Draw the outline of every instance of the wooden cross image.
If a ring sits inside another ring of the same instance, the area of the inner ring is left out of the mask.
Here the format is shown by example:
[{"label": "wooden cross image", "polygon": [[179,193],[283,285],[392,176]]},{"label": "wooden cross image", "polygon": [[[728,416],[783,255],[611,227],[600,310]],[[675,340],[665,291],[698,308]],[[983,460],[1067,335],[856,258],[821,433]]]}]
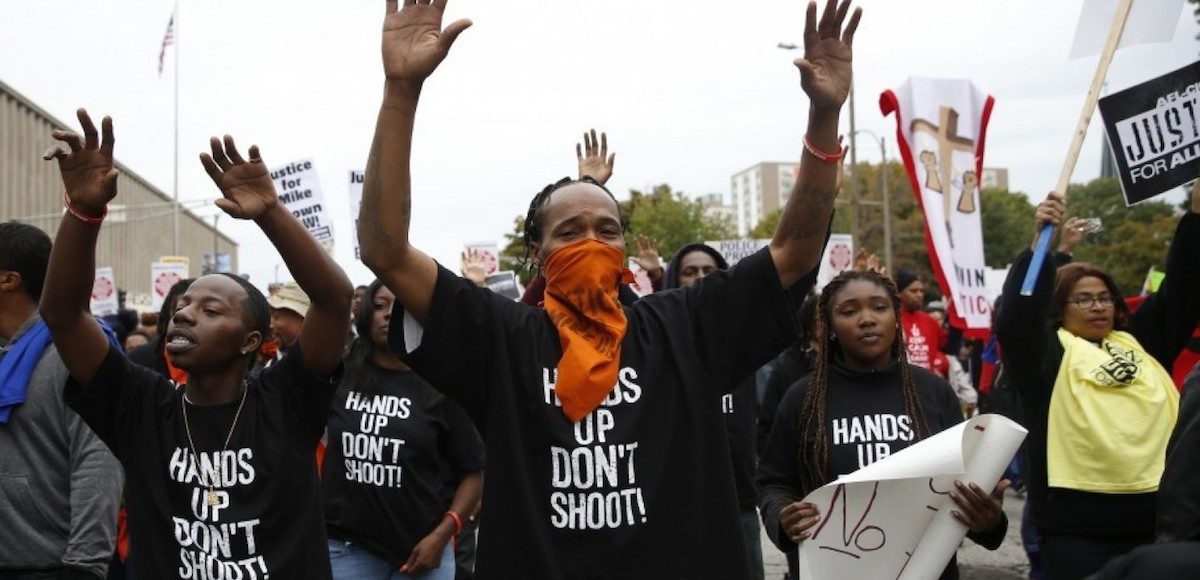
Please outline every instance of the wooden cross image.
[{"label": "wooden cross image", "polygon": [[[950,229],[952,196],[951,178],[953,165],[951,156],[955,150],[974,154],[974,141],[958,135],[957,130],[959,115],[952,107],[941,106],[939,110],[938,126],[924,119],[915,119],[911,125],[911,131],[927,133],[939,141],[937,152],[925,150],[920,153],[919,159],[926,169],[926,187],[943,195],[944,218],[948,233]],[[975,179],[968,181],[964,175],[964,185],[957,209],[965,213],[972,213],[975,209],[974,197]],[[975,177],[972,170],[971,177]]]}]

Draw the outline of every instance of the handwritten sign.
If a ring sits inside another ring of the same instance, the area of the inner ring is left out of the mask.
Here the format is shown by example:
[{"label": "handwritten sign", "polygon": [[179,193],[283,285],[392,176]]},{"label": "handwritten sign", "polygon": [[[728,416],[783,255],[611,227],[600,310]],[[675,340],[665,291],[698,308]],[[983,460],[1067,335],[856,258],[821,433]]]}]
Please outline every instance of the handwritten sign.
[{"label": "handwritten sign", "polygon": [[633,259],[628,259],[628,268],[634,277],[634,282],[628,285],[631,290],[640,298],[653,293],[653,284],[648,272],[644,269]]},{"label": "handwritten sign", "polygon": [[[354,224],[354,231],[357,232],[365,174],[364,170],[351,170],[349,173],[349,186],[348,191],[350,212],[351,218]],[[361,252],[358,240],[357,235],[353,235],[354,258],[361,261]]]},{"label": "handwritten sign", "polygon": [[498,243],[485,241],[466,244],[464,248],[465,252],[470,253],[478,253],[483,260],[486,266],[486,274],[489,276],[499,271],[499,254]]},{"label": "handwritten sign", "polygon": [[991,491],[1028,432],[1023,427],[1000,415],[986,414],[971,419],[817,489],[803,500],[818,507],[822,518],[812,529],[812,536],[799,546],[799,572],[803,579],[862,578],[938,579],[968,530],[951,515],[954,505],[948,495],[955,481],[972,482]]},{"label": "handwritten sign", "polygon": [[274,184],[281,204],[296,217],[310,234],[328,251],[332,252],[334,241],[332,222],[325,202],[319,180],[311,159],[305,159],[274,168],[269,173]]}]

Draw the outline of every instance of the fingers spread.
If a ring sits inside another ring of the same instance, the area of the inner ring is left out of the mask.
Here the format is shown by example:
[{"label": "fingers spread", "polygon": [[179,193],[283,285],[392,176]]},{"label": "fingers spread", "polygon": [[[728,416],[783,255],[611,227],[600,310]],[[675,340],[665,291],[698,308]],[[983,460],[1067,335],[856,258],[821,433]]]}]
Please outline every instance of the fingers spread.
[{"label": "fingers spread", "polygon": [[842,35],[842,41],[848,45],[852,45],[854,35],[857,29],[862,16],[862,7],[857,7],[852,15],[849,23],[846,27]]},{"label": "fingers spread", "polygon": [[827,37],[832,35],[836,35],[835,20],[837,0],[827,0],[818,25],[818,31],[821,37]]},{"label": "fingers spread", "polygon": [[807,6],[806,11],[805,20],[804,39],[806,50],[810,44],[814,43],[818,38],[816,14],[817,10],[817,5],[815,1],[810,1]]},{"label": "fingers spread", "polygon": [[241,156],[236,147],[233,137],[227,134],[224,137],[225,150],[232,163],[237,164],[241,164],[245,163],[244,159]]},{"label": "fingers spread", "polygon": [[111,158],[113,153],[114,141],[113,123],[111,116],[105,116],[102,120],[102,137],[100,147],[102,153]]},{"label": "fingers spread", "polygon": [[448,50],[452,45],[461,33],[472,25],[472,21],[468,19],[461,19],[452,23],[443,30],[441,37],[441,44],[444,50]]},{"label": "fingers spread", "polygon": [[99,145],[96,128],[90,117],[85,109],[81,108],[77,110],[77,116],[80,122],[84,136],[84,146],[89,149],[97,149]]},{"label": "fingers spread", "polygon": [[834,28],[834,32],[840,31],[845,21],[846,16],[849,11],[850,4],[850,0],[842,0],[838,6],[835,17]]},{"label": "fingers spread", "polygon": [[607,163],[608,168],[610,171],[613,169],[615,162],[615,153],[614,153],[610,155],[609,156]]},{"label": "fingers spread", "polygon": [[201,153],[199,157],[202,164],[206,172],[215,182],[218,181],[222,173],[220,169],[210,155],[206,153]]},{"label": "fingers spread", "polygon": [[210,140],[210,146],[212,153],[212,158],[220,168],[221,170],[226,171],[232,166],[232,164],[225,153],[222,143],[217,137],[212,137]]},{"label": "fingers spread", "polygon": [[52,132],[52,136],[56,139],[63,141],[70,147],[70,152],[75,152],[79,151],[83,148],[83,144],[79,135],[72,132],[61,130],[56,130]]},{"label": "fingers spread", "polygon": [[600,155],[602,158],[607,156],[607,140],[606,133],[601,132],[601,140]]}]

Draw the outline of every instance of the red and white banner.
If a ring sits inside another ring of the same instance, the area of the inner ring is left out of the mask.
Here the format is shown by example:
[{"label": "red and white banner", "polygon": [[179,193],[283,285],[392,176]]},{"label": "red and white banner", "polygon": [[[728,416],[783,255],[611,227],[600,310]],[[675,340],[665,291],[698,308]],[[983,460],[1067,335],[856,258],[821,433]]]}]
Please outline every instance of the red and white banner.
[{"label": "red and white banner", "polygon": [[948,310],[951,324],[972,336],[982,335],[990,326],[991,306],[988,295],[980,213],[980,192],[986,129],[994,99],[966,80],[910,78],[896,89],[885,91],[879,99],[884,116],[894,113],[897,124],[897,138],[914,194],[925,218],[925,239],[932,266],[943,294],[951,298]]},{"label": "red and white banner", "polygon": [[117,314],[119,309],[118,295],[112,267],[95,268],[94,282],[90,300],[90,311],[95,316],[107,316]]}]

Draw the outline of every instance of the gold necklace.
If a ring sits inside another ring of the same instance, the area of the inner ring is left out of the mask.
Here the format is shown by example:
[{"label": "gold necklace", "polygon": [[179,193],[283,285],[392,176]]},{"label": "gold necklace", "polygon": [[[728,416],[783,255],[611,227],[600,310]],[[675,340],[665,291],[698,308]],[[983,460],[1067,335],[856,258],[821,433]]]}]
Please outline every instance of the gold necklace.
[{"label": "gold necklace", "polygon": [[[207,482],[195,449],[190,428],[186,406],[185,402],[190,402],[187,398],[186,391],[181,398],[181,411],[185,425],[185,430],[190,450],[200,483],[207,488],[203,499],[208,506],[218,506],[219,500],[213,482]],[[244,378],[242,384],[242,396],[234,418],[221,451],[222,455],[227,449],[237,424],[246,399],[248,387]]]}]

